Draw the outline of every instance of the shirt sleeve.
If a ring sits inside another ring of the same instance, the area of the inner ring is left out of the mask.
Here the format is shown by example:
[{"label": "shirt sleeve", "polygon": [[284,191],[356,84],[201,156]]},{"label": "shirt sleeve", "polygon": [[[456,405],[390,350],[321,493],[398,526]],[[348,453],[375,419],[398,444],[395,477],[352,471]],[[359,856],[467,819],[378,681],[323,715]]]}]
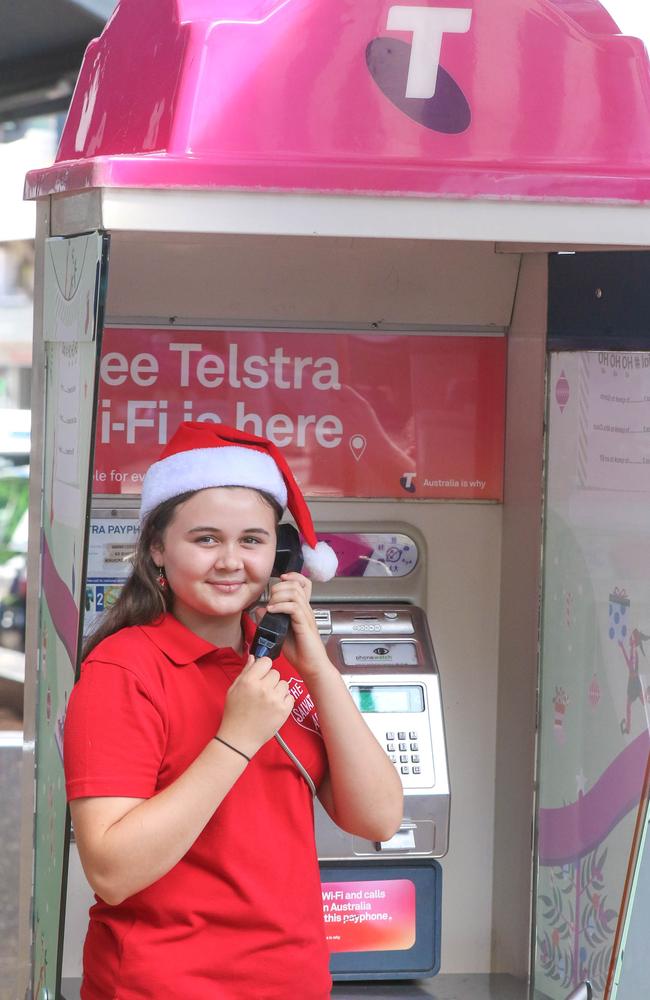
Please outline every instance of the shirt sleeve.
[{"label": "shirt sleeve", "polygon": [[83,665],[80,679],[72,690],[66,715],[64,735],[64,765],[68,800],[84,797],[107,796],[150,798],[155,792],[166,745],[166,727],[163,713],[151,697],[143,683],[131,670],[114,663],[92,660]]}]

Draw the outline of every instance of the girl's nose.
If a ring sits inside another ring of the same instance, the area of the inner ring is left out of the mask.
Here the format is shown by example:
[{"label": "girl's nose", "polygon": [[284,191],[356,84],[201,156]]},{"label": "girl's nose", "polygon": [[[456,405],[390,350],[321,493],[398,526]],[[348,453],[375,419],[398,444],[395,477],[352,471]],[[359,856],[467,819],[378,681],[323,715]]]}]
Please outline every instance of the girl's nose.
[{"label": "girl's nose", "polygon": [[215,565],[228,569],[239,567],[241,564],[241,558],[237,546],[225,544],[219,547],[215,561]]}]

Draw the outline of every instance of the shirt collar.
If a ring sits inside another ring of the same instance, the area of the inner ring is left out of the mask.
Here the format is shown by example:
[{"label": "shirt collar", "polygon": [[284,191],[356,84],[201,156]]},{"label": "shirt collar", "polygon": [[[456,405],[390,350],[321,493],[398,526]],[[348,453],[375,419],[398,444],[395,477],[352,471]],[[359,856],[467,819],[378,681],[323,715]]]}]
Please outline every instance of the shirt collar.
[{"label": "shirt collar", "polygon": [[185,626],[168,611],[165,615],[148,625],[139,626],[142,630],[163,653],[170,660],[177,666],[184,666],[194,662],[209,654],[217,654],[218,659],[230,662],[245,663],[249,654],[250,645],[255,629],[255,623],[246,615],[241,616],[244,635],[244,647],[242,655],[238,654],[230,647],[217,647],[193,632]]}]

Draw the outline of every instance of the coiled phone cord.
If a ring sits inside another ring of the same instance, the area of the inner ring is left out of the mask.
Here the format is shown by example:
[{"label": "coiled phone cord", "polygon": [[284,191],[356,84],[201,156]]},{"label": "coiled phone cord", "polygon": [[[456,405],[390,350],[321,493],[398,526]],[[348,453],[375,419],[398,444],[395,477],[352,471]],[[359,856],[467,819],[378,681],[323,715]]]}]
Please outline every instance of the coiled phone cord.
[{"label": "coiled phone cord", "polygon": [[311,790],[313,796],[315,797],[317,793],[316,787],[311,777],[303,765],[281,736],[276,731],[275,738],[279,744],[295,765],[307,783]]}]

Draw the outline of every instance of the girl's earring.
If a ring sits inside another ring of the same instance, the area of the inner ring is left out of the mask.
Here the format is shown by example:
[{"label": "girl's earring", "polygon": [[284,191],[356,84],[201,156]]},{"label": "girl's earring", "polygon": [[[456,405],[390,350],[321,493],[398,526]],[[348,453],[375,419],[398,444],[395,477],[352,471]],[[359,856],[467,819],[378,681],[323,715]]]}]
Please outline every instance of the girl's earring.
[{"label": "girl's earring", "polygon": [[166,576],[164,566],[160,566],[158,570],[157,583],[161,591],[166,592],[169,587],[168,581]]}]

